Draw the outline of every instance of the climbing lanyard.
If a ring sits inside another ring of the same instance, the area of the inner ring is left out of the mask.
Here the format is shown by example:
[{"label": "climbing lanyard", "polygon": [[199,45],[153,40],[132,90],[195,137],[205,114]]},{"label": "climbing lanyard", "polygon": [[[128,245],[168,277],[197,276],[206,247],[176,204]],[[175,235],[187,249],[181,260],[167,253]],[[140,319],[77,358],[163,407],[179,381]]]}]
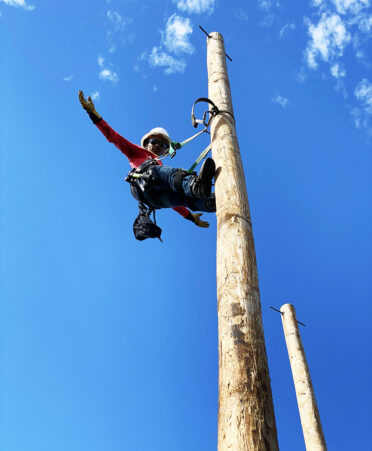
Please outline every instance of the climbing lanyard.
[{"label": "climbing lanyard", "polygon": [[[200,135],[205,132],[209,133],[208,129],[214,117],[221,113],[225,113],[230,114],[234,120],[234,118],[231,112],[224,110],[219,110],[217,106],[208,98],[201,97],[197,99],[194,103],[192,107],[191,115],[191,119],[193,127],[196,128],[200,124],[204,124],[204,129],[192,136],[181,142],[173,141],[171,143],[167,156],[169,155],[172,159],[176,154],[176,152],[194,139]],[[197,119],[194,113],[195,105],[200,102],[207,102],[212,107],[203,113],[202,119]],[[192,165],[188,171],[189,172],[193,172],[195,168],[200,162],[200,161],[206,157],[212,147],[210,143],[201,153],[197,159]]]}]

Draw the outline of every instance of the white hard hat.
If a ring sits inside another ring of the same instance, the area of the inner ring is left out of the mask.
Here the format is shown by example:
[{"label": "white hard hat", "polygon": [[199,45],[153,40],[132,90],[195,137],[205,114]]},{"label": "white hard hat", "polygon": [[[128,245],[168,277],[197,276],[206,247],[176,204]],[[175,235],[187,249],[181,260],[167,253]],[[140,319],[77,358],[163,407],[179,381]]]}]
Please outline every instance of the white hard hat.
[{"label": "white hard hat", "polygon": [[165,129],[160,127],[156,127],[151,130],[146,134],[142,137],[141,142],[141,147],[144,147],[144,144],[147,139],[153,135],[160,135],[167,141],[170,146],[171,142],[171,139],[168,133]]}]

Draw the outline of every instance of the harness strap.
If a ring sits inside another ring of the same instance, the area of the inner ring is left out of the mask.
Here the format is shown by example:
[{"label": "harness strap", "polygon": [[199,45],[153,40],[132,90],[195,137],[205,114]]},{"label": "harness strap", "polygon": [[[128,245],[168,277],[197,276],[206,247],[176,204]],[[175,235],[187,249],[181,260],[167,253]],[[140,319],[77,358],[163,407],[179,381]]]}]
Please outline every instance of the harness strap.
[{"label": "harness strap", "polygon": [[144,191],[147,187],[143,185],[141,187],[141,183],[149,184],[151,180],[152,175],[146,172],[158,163],[153,159],[149,159],[144,161],[138,168],[133,168],[125,178],[125,179],[130,185],[131,192],[134,198],[138,200],[141,208],[145,208],[149,215],[153,212],[154,221],[156,225],[155,216],[155,208],[149,205],[144,195]]},{"label": "harness strap", "polygon": [[175,157],[176,153],[176,151],[180,149],[187,144],[200,135],[205,132],[209,133],[207,129],[207,127],[204,128],[204,129],[192,136],[181,142],[173,141],[172,141],[170,145],[168,154],[173,158]]},{"label": "harness strap", "polygon": [[188,171],[189,173],[193,172],[196,167],[200,162],[201,160],[205,158],[211,149],[212,145],[211,146],[211,142],[201,153],[197,159],[189,169]]},{"label": "harness strap", "polygon": [[174,186],[177,192],[183,192],[182,183],[183,180],[185,176],[190,175],[188,171],[180,169],[176,172],[176,173],[174,177],[174,182],[173,180]]}]

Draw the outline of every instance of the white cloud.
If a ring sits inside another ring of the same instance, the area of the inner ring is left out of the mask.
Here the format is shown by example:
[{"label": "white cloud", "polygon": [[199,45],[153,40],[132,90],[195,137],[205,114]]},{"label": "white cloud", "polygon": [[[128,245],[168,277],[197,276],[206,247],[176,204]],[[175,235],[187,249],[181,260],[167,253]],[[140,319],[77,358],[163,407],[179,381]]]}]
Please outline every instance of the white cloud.
[{"label": "white cloud", "polygon": [[355,88],[354,93],[355,97],[360,101],[361,105],[351,108],[351,114],[354,120],[355,126],[360,129],[364,128],[369,136],[372,137],[372,84],[366,79],[362,79]]},{"label": "white cloud", "polygon": [[365,9],[369,7],[371,0],[312,0],[311,5],[318,8],[319,21],[317,25],[313,24],[308,18],[305,18],[305,23],[308,28],[308,32],[311,38],[305,51],[305,55],[308,65],[313,69],[318,67],[318,60],[320,59],[326,62],[342,57],[345,46],[352,42],[355,49],[355,53],[360,55],[360,46],[366,40],[361,38],[359,31],[370,36],[372,29],[372,15],[367,13]]},{"label": "white cloud", "polygon": [[338,13],[341,14],[346,14],[350,13],[353,14],[357,14],[363,9],[369,6],[369,0],[332,0],[332,2],[335,6]]},{"label": "white cloud", "polygon": [[107,69],[102,69],[99,74],[99,78],[103,80],[106,80],[116,83],[119,79],[118,75],[113,71],[109,69],[105,68]]},{"label": "white cloud", "polygon": [[63,81],[68,82],[73,80],[75,75],[73,74],[68,76],[67,76],[63,78]]},{"label": "white cloud", "polygon": [[297,82],[301,84],[305,82],[306,81],[308,76],[308,72],[307,72],[305,67],[303,65],[297,72],[295,75],[295,78]]},{"label": "white cloud", "polygon": [[369,33],[372,31],[372,15],[370,16],[362,16],[359,22],[358,26],[361,31],[368,34]]},{"label": "white cloud", "polygon": [[363,115],[362,111],[358,108],[355,108],[351,109],[351,114],[353,117],[356,128],[361,128],[363,120]]},{"label": "white cloud", "polygon": [[177,54],[183,52],[191,54],[194,52],[194,48],[189,41],[189,36],[193,31],[191,26],[190,19],[181,17],[174,13],[167,21],[166,26],[165,35],[163,35],[163,42],[165,46],[169,51]]},{"label": "white cloud", "polygon": [[199,14],[206,13],[210,14],[213,13],[215,5],[215,0],[174,0],[174,3],[177,3],[177,7],[182,11],[190,14],[192,13]]},{"label": "white cloud", "polygon": [[178,60],[160,49],[158,47],[154,47],[149,57],[149,61],[151,66],[156,67],[165,67],[165,74],[170,74],[178,72],[182,72],[183,73],[186,67],[186,62],[182,60]]},{"label": "white cloud", "polygon": [[289,34],[290,30],[294,30],[296,27],[295,28],[295,24],[292,23],[284,25],[282,28],[281,27],[279,34],[281,39],[284,35]]},{"label": "white cloud", "polygon": [[347,15],[345,14],[351,15],[349,14],[355,15],[359,14],[363,9],[368,8],[370,4],[370,0],[313,0],[310,2],[312,7],[319,8],[320,11],[329,11],[334,8],[338,14]]},{"label": "white cloud", "polygon": [[90,97],[91,97],[93,101],[99,101],[100,99],[100,95],[98,91],[96,91],[92,93]]},{"label": "white cloud", "polygon": [[357,99],[362,103],[364,111],[369,115],[372,115],[372,84],[366,79],[364,79],[360,82],[359,82],[355,89],[354,93]]},{"label": "white cloud", "polygon": [[266,13],[265,17],[259,22],[259,26],[265,28],[269,28],[273,25],[275,18],[274,14],[272,12],[274,7],[279,7],[280,5],[279,1],[275,0],[258,0],[258,7]]},{"label": "white cloud", "polygon": [[321,6],[325,5],[325,1],[323,0],[314,0],[311,2],[312,6],[317,7],[323,7]]},{"label": "white cloud", "polygon": [[0,0],[0,2],[2,2],[10,6],[20,7],[27,10],[31,10],[35,9],[35,6],[29,5],[26,4],[25,0]]},{"label": "white cloud", "polygon": [[272,102],[280,105],[284,108],[286,108],[287,104],[289,103],[289,99],[280,95],[276,95],[276,96],[272,98]]},{"label": "white cloud", "polygon": [[[351,43],[355,54],[355,58],[368,67],[369,65],[364,47],[372,32],[372,14],[367,10],[371,5],[371,0],[310,0],[310,4],[317,9],[314,15],[317,21],[304,18],[308,29],[309,40],[304,53],[307,64],[312,70],[318,68],[320,62],[328,63],[330,73],[334,80],[336,90],[349,100],[346,106],[350,111],[357,128],[364,128],[372,137],[372,84],[364,77],[354,89],[354,101],[348,94],[344,80],[346,76],[345,64],[347,60],[343,58],[345,48]],[[359,67],[355,66],[354,71]]]},{"label": "white cloud", "polygon": [[[192,54],[195,50],[189,40],[189,35],[193,32],[190,19],[181,17],[176,14],[171,15],[166,22],[165,30],[160,33],[162,34],[161,45],[153,47],[151,54],[149,55],[145,52],[141,55],[140,59],[147,59],[151,67],[165,67],[164,74],[170,74],[178,72],[184,72],[186,67],[186,61],[177,57],[183,53]],[[176,57],[171,55],[172,52]]]},{"label": "white cloud", "polygon": [[259,0],[258,3],[259,7],[264,10],[267,11],[269,11],[271,7],[272,7],[274,2],[271,0]]},{"label": "white cloud", "polygon": [[116,46],[115,44],[111,44],[109,48],[108,47],[108,52],[112,54],[113,53],[116,51]]},{"label": "white cloud", "polygon": [[305,54],[308,65],[312,68],[317,68],[318,64],[317,61],[318,57],[327,62],[338,56],[342,56],[344,48],[351,41],[351,37],[339,15],[333,14],[322,13],[321,17],[317,25],[312,24],[309,19],[304,20],[308,27],[308,32],[311,38],[305,51]]},{"label": "white cloud", "polygon": [[2,2],[10,6],[20,7],[27,10],[31,10],[35,9],[35,6],[29,5],[27,5],[25,0],[0,0],[0,2]]},{"label": "white cloud", "polygon": [[156,92],[160,89],[155,85],[153,87],[153,91]]},{"label": "white cloud", "polygon": [[355,123],[356,128],[361,129],[363,128],[367,133],[368,137],[372,137],[372,125],[371,116],[370,114],[366,114],[363,109],[356,107],[350,109],[351,114],[354,120],[354,125]]},{"label": "white cloud", "polygon": [[346,76],[346,73],[344,69],[342,69],[338,63],[336,63],[331,66],[330,71],[333,77],[338,78],[336,79],[341,78]]},{"label": "white cloud", "polygon": [[346,101],[347,98],[348,100],[348,95],[344,82],[342,78],[336,78],[335,88],[336,92],[340,93]]},{"label": "white cloud", "polygon": [[134,38],[133,34],[126,31],[125,35],[123,32],[129,24],[133,22],[132,18],[122,16],[118,11],[108,10],[106,14],[107,20],[106,26],[107,26],[106,36],[106,40],[108,45],[108,51],[111,53],[115,53],[117,46],[116,39],[120,40],[121,44],[125,44],[127,42],[133,42]]},{"label": "white cloud", "polygon": [[268,14],[263,18],[259,24],[260,26],[264,28],[268,28],[271,27],[274,21],[274,15],[272,14]]},{"label": "white cloud", "polygon": [[248,16],[247,12],[242,9],[237,9],[234,14],[236,18],[240,20],[247,21],[249,20],[249,16]]},{"label": "white cloud", "polygon": [[119,81],[119,77],[115,71],[114,71],[105,64],[105,60],[102,56],[98,56],[97,60],[100,67],[101,67],[101,71],[99,73],[99,77],[100,79],[110,81],[115,84],[115,83]]},{"label": "white cloud", "polygon": [[100,67],[103,67],[105,59],[101,56],[98,56],[97,60]]},{"label": "white cloud", "polygon": [[108,10],[106,15],[108,20],[112,25],[115,32],[119,31],[123,31],[127,22],[127,20],[122,17],[117,11]]}]

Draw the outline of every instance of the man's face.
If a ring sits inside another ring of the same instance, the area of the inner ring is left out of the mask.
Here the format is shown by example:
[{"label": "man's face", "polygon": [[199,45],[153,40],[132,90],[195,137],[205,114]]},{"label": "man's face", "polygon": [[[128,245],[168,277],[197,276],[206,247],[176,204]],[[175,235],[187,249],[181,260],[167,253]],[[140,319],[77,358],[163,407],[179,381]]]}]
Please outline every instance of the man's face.
[{"label": "man's face", "polygon": [[164,138],[163,136],[159,135],[151,135],[148,139],[147,137],[145,148],[158,156],[162,156],[167,150],[169,147],[168,143]]}]

